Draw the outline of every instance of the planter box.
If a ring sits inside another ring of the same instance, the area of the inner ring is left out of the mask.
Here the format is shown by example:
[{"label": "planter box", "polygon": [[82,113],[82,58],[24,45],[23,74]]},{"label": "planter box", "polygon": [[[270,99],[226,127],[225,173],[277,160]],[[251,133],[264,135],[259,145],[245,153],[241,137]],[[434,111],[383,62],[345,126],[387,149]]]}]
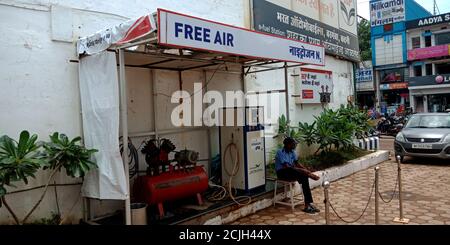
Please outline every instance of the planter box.
[{"label": "planter box", "polygon": [[[321,184],[325,181],[333,182],[353,174],[360,171],[364,170],[377,165],[388,160],[389,160],[389,151],[378,151],[373,153],[357,159],[349,161],[347,164],[340,166],[331,168],[321,171],[316,172],[317,175],[321,176],[321,180],[317,181],[310,180],[310,184],[311,188],[314,188],[323,185]],[[300,190],[299,186],[296,187]]]},{"label": "planter box", "polygon": [[[327,169],[323,171],[314,172],[322,178],[318,181],[314,181],[310,179],[310,185],[312,189],[315,188],[320,187],[324,181],[333,182],[358,172],[377,165],[385,161],[389,160],[389,151],[378,151],[368,155],[351,161],[344,165]],[[256,212],[269,207],[273,205],[273,194],[261,200],[259,200],[241,208],[228,212],[226,216],[222,216],[220,215],[212,218],[203,223],[206,225],[220,225],[230,223],[240,218],[256,213]],[[301,188],[299,184],[296,184],[295,193],[301,194]],[[286,197],[286,192],[281,194],[277,195],[277,199],[281,199]]]}]

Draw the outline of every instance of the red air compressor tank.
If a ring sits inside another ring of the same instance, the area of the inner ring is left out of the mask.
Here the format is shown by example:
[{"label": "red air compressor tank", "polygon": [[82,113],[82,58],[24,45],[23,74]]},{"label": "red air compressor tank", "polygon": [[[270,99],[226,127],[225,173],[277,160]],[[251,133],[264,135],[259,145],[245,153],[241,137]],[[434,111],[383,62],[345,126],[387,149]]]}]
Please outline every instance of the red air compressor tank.
[{"label": "red air compressor tank", "polygon": [[190,197],[194,197],[208,189],[208,178],[207,174],[203,168],[199,166],[193,168],[166,172],[156,176],[139,176],[134,185],[134,190],[136,201],[144,202],[150,205],[156,204],[160,205],[164,202]]}]

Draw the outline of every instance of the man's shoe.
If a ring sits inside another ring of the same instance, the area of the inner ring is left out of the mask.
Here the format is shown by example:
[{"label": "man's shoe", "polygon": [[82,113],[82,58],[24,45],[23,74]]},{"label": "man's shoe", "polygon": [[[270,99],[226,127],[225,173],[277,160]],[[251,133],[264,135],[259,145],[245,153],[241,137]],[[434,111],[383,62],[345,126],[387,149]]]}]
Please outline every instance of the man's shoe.
[{"label": "man's shoe", "polygon": [[314,204],[309,204],[309,206],[315,213],[319,213],[320,211],[317,207],[316,208]]},{"label": "man's shoe", "polygon": [[314,208],[311,207],[311,205],[309,205],[303,209],[303,212],[310,214],[314,214],[316,213]]}]

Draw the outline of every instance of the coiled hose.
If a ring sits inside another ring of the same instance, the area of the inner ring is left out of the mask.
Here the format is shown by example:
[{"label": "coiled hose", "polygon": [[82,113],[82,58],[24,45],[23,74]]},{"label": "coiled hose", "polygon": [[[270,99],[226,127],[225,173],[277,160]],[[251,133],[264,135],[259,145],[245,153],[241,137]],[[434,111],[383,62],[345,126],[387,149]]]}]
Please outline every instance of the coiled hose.
[{"label": "coiled hose", "polygon": [[[138,175],[139,171],[139,155],[137,150],[133,144],[130,138],[128,138],[128,155],[129,163],[128,161],[129,169],[129,178],[131,179]],[[123,145],[123,139],[122,135],[119,139],[120,145],[119,144],[120,150],[121,157],[123,154],[123,150],[124,152]]]},{"label": "coiled hose", "polygon": [[[237,174],[239,170],[240,166],[240,154],[237,146],[235,143],[231,143],[226,146],[223,155],[222,163],[224,164],[224,169],[229,177],[229,181],[225,185],[225,187],[221,185],[221,191],[215,195],[221,198],[225,198],[228,195],[234,202],[240,206],[242,206],[250,204],[252,200],[250,196],[241,196],[235,197],[237,192],[235,188],[233,191],[232,184],[232,180]],[[231,164],[233,167],[230,172],[227,166],[225,159],[228,152],[232,161]],[[246,202],[240,202],[239,199],[246,199]],[[234,158],[233,157],[232,149],[236,150],[235,151]],[[228,187],[228,190],[225,188]]]}]

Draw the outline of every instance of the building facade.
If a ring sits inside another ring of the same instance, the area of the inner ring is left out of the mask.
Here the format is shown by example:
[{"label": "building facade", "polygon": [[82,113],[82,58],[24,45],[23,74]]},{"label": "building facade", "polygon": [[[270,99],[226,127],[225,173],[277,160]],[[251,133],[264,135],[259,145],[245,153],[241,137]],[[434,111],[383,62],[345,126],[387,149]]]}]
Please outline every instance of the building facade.
[{"label": "building facade", "polygon": [[372,61],[365,61],[360,63],[359,67],[360,67],[357,71],[356,87],[357,95],[357,104],[363,108],[370,109],[375,107],[376,95],[375,86],[374,82]]},{"label": "building facade", "polygon": [[377,95],[376,104],[379,111],[384,114],[390,114],[401,110],[410,106],[409,85],[409,79],[410,75],[408,67],[407,48],[406,22],[414,19],[431,16],[431,14],[421,6],[412,0],[370,0],[371,22],[371,34],[372,58],[374,70],[375,84]]},{"label": "building facade", "polygon": [[[158,7],[240,27],[251,28],[253,22],[251,1],[245,0],[218,1],[214,0],[201,0],[179,1],[175,0],[133,1],[121,0],[117,1],[65,0],[26,0],[18,1],[0,0],[1,33],[0,48],[2,55],[0,62],[0,81],[3,85],[0,91],[0,133],[16,138],[23,129],[39,135],[41,141],[55,131],[67,134],[71,138],[82,135],[82,131],[78,69],[76,50],[75,43],[77,39],[136,17],[155,12]],[[175,105],[165,96],[154,97],[153,91],[163,94],[171,94],[178,89],[178,73],[169,71],[155,71],[127,66],[129,126],[131,135],[151,131],[173,131],[169,115]],[[302,121],[310,122],[326,108],[337,108],[348,101],[354,94],[354,61],[337,57],[332,52],[343,52],[349,56],[354,53],[328,40],[328,53],[325,66],[319,69],[332,71],[332,101],[327,104],[295,104],[295,85],[301,72],[299,68],[288,70],[290,93],[280,95],[280,113],[285,114],[285,102],[288,95],[292,125]],[[183,87],[192,90],[195,82],[204,81],[206,77],[214,76],[214,81],[208,84],[208,89],[222,91],[277,91],[284,89],[284,74],[282,70],[246,75],[247,88],[242,87],[242,70],[230,66],[227,74],[206,69],[183,73]],[[80,196],[80,179],[70,179],[60,172],[55,180],[60,186],[50,189],[31,220],[49,217],[58,210],[76,223],[84,213]],[[356,37],[356,17],[344,15],[337,0],[322,1],[324,6],[309,5],[306,1],[270,0],[276,5],[301,14],[335,28],[333,33],[349,33]],[[166,136],[181,149],[188,148],[199,152],[202,159],[219,153],[218,129],[211,129],[210,146],[204,142],[209,137],[205,130]],[[41,189],[33,188],[45,184],[49,173],[41,172],[26,185],[22,184],[7,191],[28,190],[7,195],[10,204],[14,203],[15,212],[22,217],[39,198]],[[99,217],[124,206],[122,202],[106,201],[96,201],[88,208]],[[12,220],[5,208],[0,208],[0,223],[8,223]],[[267,140],[266,153],[270,152],[277,144],[272,138]],[[356,0],[344,2],[350,10],[356,8]],[[133,140],[138,146],[145,138],[134,136]],[[152,108],[154,99],[158,100],[159,108]],[[145,161],[141,159],[141,169],[145,169]],[[350,39],[342,38],[344,43],[350,43]],[[155,119],[155,109],[160,116]]]},{"label": "building facade", "polygon": [[417,19],[406,22],[409,76],[409,87],[411,106],[415,112],[444,112],[450,108],[450,33],[450,13]]}]

